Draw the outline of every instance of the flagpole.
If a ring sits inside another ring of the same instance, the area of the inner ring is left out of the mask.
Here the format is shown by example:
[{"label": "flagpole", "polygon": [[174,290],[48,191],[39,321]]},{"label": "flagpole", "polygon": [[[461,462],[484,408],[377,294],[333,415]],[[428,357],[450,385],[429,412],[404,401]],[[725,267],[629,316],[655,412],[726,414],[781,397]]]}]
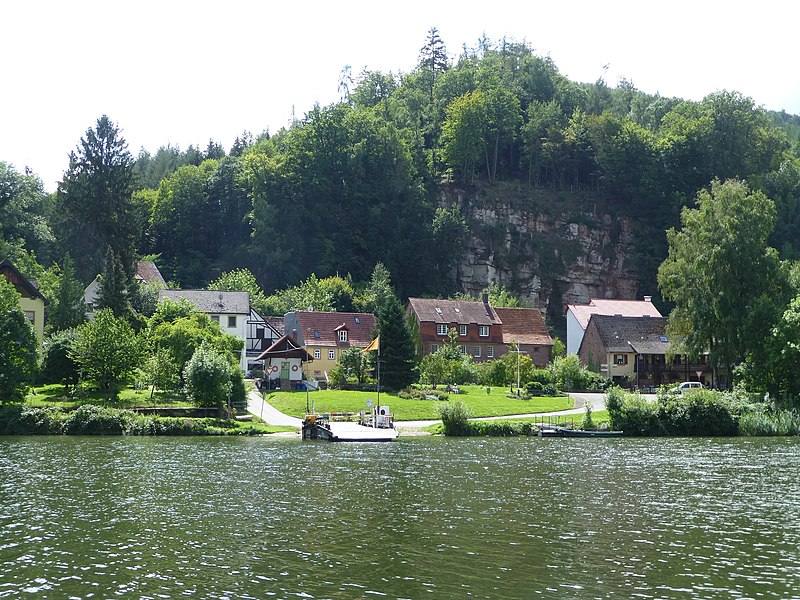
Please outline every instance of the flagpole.
[{"label": "flagpole", "polygon": [[378,336],[377,341],[378,341],[377,348],[377,406],[375,410],[375,415],[373,421],[374,427],[377,427],[377,417],[380,410],[380,336]]}]

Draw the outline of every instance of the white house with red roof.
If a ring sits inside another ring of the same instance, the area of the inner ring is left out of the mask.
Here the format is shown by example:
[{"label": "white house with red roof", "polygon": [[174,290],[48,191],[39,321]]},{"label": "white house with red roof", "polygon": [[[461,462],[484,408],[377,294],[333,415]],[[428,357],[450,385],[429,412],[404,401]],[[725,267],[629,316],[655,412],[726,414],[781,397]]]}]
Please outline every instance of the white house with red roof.
[{"label": "white house with red roof", "polygon": [[642,300],[590,299],[588,304],[578,305],[568,305],[565,314],[567,325],[567,338],[566,349],[568,354],[578,354],[587,326],[592,315],[635,317],[649,316],[658,318],[663,316],[653,304],[651,296],[644,296]]}]

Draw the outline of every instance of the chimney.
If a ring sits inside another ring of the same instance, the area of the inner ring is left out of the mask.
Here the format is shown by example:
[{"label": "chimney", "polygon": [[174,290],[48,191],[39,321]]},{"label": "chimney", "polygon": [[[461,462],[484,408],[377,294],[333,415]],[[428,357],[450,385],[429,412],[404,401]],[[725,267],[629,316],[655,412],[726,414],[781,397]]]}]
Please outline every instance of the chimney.
[{"label": "chimney", "polygon": [[652,296],[645,295],[643,298],[645,302],[652,302]]},{"label": "chimney", "polygon": [[489,300],[489,296],[488,293],[484,292],[482,295],[482,301],[484,304],[488,304]]},{"label": "chimney", "polygon": [[297,329],[292,329],[291,336],[292,340],[297,341]]}]

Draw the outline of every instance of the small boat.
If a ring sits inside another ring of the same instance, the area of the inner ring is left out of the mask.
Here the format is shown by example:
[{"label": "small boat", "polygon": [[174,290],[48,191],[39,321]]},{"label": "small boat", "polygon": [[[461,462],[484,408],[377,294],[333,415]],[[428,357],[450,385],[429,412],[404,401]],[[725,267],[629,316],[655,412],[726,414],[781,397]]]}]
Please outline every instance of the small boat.
[{"label": "small boat", "polygon": [[623,435],[623,431],[602,430],[583,430],[565,429],[562,431],[563,437],[620,437]]},{"label": "small boat", "polygon": [[539,437],[579,437],[583,438],[588,437],[619,437],[623,435],[623,431],[597,430],[583,430],[573,429],[555,425],[543,424],[538,424],[538,433]]}]

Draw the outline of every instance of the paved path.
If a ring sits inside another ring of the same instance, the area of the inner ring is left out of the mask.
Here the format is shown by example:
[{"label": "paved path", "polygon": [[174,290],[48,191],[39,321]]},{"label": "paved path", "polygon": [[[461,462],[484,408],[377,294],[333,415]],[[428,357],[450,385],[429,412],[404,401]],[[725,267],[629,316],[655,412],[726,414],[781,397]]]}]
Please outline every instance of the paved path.
[{"label": "paved path", "polygon": [[251,391],[248,395],[248,411],[253,414],[259,417],[270,425],[279,426],[289,426],[298,428],[302,428],[302,419],[286,415],[278,410],[268,403],[263,400],[257,391]]},{"label": "paved path", "polygon": [[[570,393],[575,408],[558,411],[476,418],[475,420],[497,420],[555,416],[575,414],[582,414],[585,410],[585,403],[590,403],[595,411],[605,409],[605,396],[601,393],[590,393],[582,394]],[[258,392],[252,390],[248,395],[248,411],[258,416],[271,425],[280,426],[291,426],[299,429],[302,425],[302,419],[286,415],[262,399]],[[395,424],[398,430],[406,430],[421,429],[442,422],[439,420],[421,420],[417,421],[396,421]]]}]

